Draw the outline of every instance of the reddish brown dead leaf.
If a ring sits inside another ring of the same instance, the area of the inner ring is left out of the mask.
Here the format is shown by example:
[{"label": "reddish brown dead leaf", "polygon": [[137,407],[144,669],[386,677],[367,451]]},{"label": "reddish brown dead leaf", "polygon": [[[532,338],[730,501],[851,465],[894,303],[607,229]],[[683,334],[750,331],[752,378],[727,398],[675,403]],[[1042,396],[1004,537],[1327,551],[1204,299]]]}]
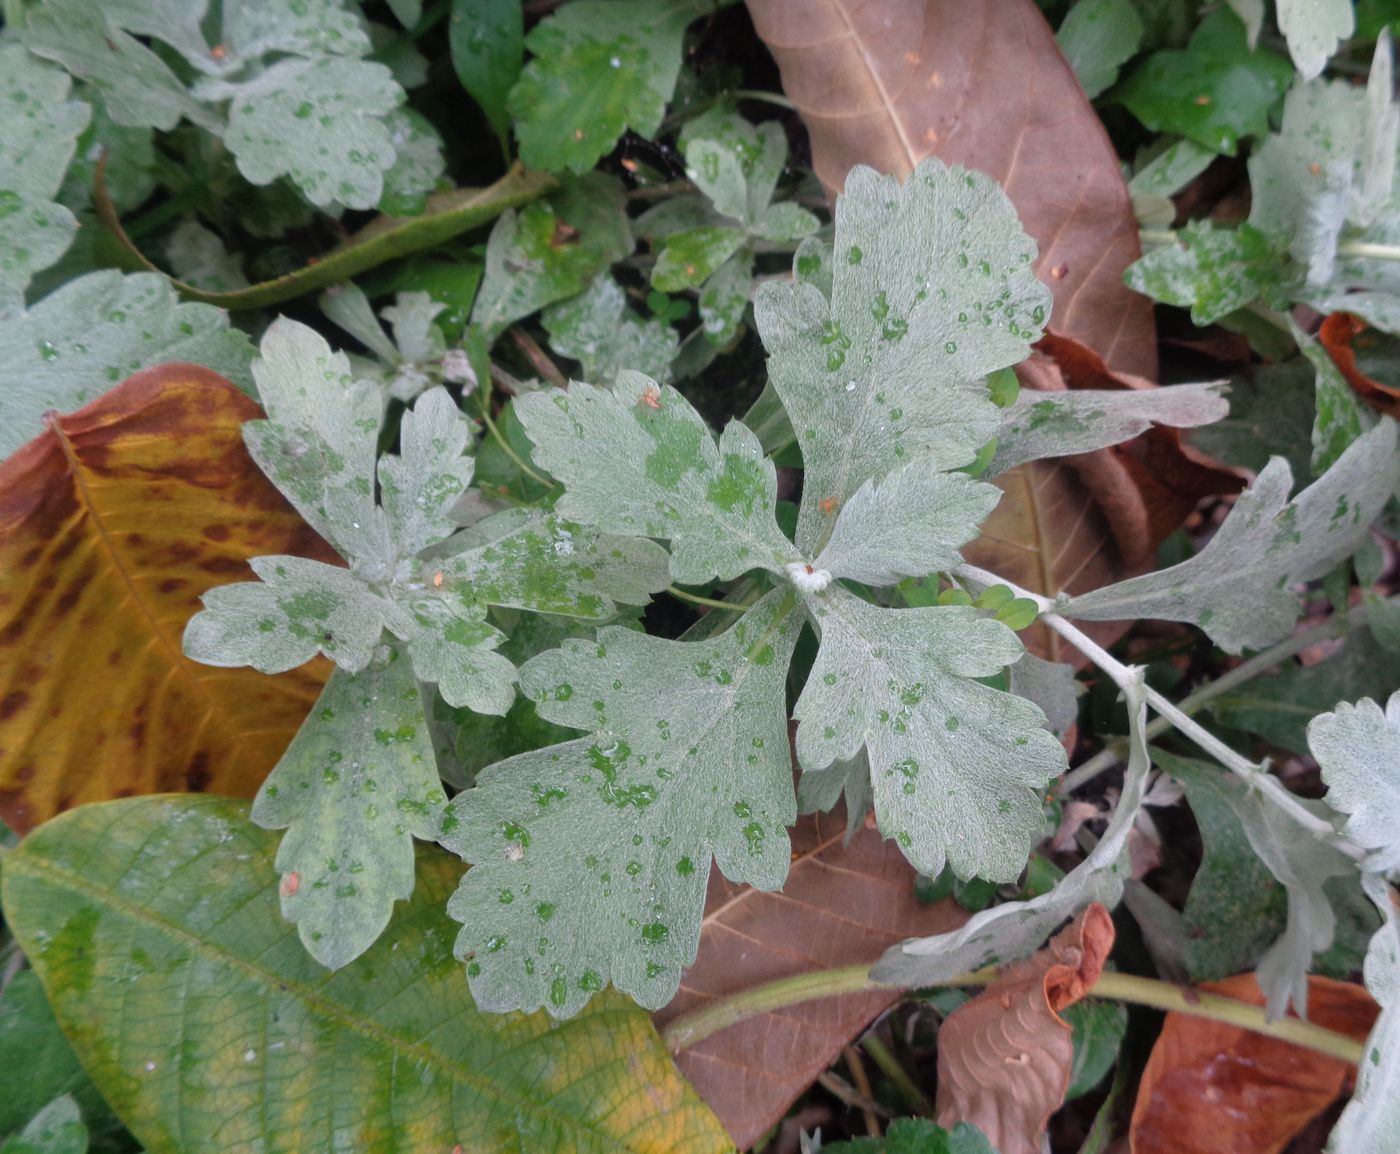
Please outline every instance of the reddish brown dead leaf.
[{"label": "reddish brown dead leaf", "polygon": [[1035,955],[1008,968],[991,986],[948,1016],[938,1034],[937,1121],[946,1129],[966,1121],[981,1130],[1000,1154],[1038,1154],[1049,1117],[1062,1103],[1069,1084],[1073,1056],[1072,1029],[1058,1014],[1084,997],[1097,982],[1114,941],[1114,924],[1106,908],[1095,902]]},{"label": "reddish brown dead leaf", "polygon": [[0,465],[0,817],[22,832],[72,805],[141,793],[196,790],[250,797],[283,750],[318,694],[328,666],[313,665],[273,678],[248,669],[216,669],[191,662],[181,654],[181,633],[206,589],[247,577],[249,556],[292,552],[332,560],[328,549],[263,477],[243,448],[241,424],[260,413],[255,404],[219,375],[193,365],[167,365],[141,372],[75,414],[52,417],[48,430]]},{"label": "reddish brown dead leaf", "polygon": [[1353,390],[1370,405],[1381,412],[1400,418],[1400,388],[1385,383],[1369,372],[1380,361],[1393,373],[1396,364],[1397,344],[1395,338],[1371,328],[1360,318],[1347,313],[1333,313],[1324,319],[1318,334],[1321,342]]},{"label": "reddish brown dead leaf", "polygon": [[[893,843],[866,827],[845,845],[845,814],[840,806],[832,814],[803,817],[791,832],[795,857],[783,892],[768,893],[730,883],[716,871],[712,872],[698,958],[686,975],[676,1000],[655,1016],[659,1026],[725,996],[771,980],[820,969],[875,961],[885,949],[906,938],[951,931],[968,916],[950,902],[924,906],[913,896],[914,873]],[[858,1034],[900,996],[892,991],[807,1002],[740,1022],[678,1055],[678,1065],[722,1121],[741,1150],[749,1147],[783,1116],[789,1106]]]},{"label": "reddish brown dead leaf", "polygon": [[[1348,1088],[1355,1069],[1346,1062],[1254,1032],[1204,1018],[1172,1013],[1168,1015],[1141,1079],[1130,1131],[1131,1154],[1275,1154]],[[1362,987],[1317,976],[1309,976],[1309,1020],[1364,1042],[1379,1009]],[[1241,974],[1200,988],[1260,1006],[1266,1003],[1253,974]]]},{"label": "reddish brown dead leaf", "polygon": [[831,192],[841,189],[849,169],[858,163],[904,177],[927,155],[987,173],[1002,183],[1039,250],[1038,275],[1055,293],[1050,327],[1097,350],[1115,369],[1151,377],[1156,373],[1156,347],[1151,303],[1122,284],[1122,273],[1140,254],[1136,220],[1114,148],[1033,0],[872,0],[746,0],[756,28],[779,64],[784,90],[797,106],[810,132],[814,169]]}]

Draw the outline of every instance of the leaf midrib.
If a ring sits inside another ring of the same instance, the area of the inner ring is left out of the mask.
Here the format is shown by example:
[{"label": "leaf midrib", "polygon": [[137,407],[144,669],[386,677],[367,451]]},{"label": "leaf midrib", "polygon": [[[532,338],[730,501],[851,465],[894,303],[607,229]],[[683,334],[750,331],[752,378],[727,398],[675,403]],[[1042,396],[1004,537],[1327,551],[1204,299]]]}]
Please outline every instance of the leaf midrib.
[{"label": "leaf midrib", "polygon": [[[580,1133],[602,1138],[604,1150],[611,1143],[620,1143],[615,1149],[642,1154],[646,1152],[619,1136],[552,1109],[524,1095],[514,1093],[478,1073],[458,1065],[426,1044],[409,1042],[385,1027],[355,1016],[335,1002],[309,990],[301,982],[279,976],[196,935],[180,925],[156,914],[150,908],[134,903],[43,857],[34,860],[17,853],[6,862],[4,888],[9,889],[9,879],[27,872],[31,878],[66,887],[137,922],[145,924],[187,944],[193,953],[214,964],[224,964],[268,987],[269,993],[290,993],[314,1012],[386,1049],[420,1061],[457,1081],[466,1083],[505,1105],[522,1107]],[[621,1007],[595,1011],[589,1015],[554,1023],[555,1031],[602,1017],[627,1016],[630,1011]]]}]

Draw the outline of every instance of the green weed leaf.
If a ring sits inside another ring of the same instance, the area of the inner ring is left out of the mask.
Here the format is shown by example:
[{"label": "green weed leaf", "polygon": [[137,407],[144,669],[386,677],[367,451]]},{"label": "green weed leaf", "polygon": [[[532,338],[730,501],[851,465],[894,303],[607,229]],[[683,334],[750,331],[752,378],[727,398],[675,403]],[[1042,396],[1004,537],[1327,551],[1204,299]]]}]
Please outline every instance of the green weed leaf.
[{"label": "green weed leaf", "polygon": [[482,109],[489,123],[506,149],[510,119],[507,107],[508,96],[523,67],[523,10],[518,0],[454,0],[448,38],[452,64],[463,87]]},{"label": "green weed leaf", "polygon": [[64,1095],[52,1101],[34,1116],[21,1132],[0,1143],[0,1154],[86,1154],[89,1147],[88,1132],[83,1123],[79,1106],[71,1096]]},{"label": "green weed leaf", "polygon": [[685,27],[712,7],[708,0],[571,0],[532,30],[525,41],[534,58],[526,65],[508,99],[523,162],[531,168],[584,173],[611,149],[628,126],[646,138],[657,132],[680,71]]},{"label": "green weed leaf", "polygon": [[627,306],[624,291],[611,276],[598,275],[584,293],[546,308],[541,318],[555,352],[579,361],[583,380],[609,385],[622,369],[635,370],[664,384],[670,381],[670,366],[678,351],[679,338],[669,323],[653,318],[645,319]]},{"label": "green weed leaf", "polygon": [[792,614],[792,596],[770,592],[727,632],[707,642],[671,642],[614,626],[534,658],[522,668],[522,689],[548,721],[588,731],[590,736],[514,757],[481,773],[476,787],[448,808],[441,842],[474,864],[448,909],[464,925],[456,950],[469,961],[473,995],[483,1009],[547,1007],[556,1016],[571,1016],[609,982],[654,1010],[668,1003],[695,956],[711,857],[728,878],[770,890],[780,887],[789,866],[788,826],[795,818],[783,685],[801,619]]},{"label": "green weed leaf", "polygon": [[1197,555],[1181,564],[1071,598],[1061,607],[1064,614],[1089,620],[1117,620],[1146,617],[1195,623],[1230,653],[1262,647],[1287,634],[1299,614],[1299,603],[1288,585],[1319,577],[1355,551],[1400,478],[1394,423],[1386,420],[1356,440],[1321,478],[1288,501],[1293,479],[1287,462],[1274,457],[1238,500],[1218,532]]}]

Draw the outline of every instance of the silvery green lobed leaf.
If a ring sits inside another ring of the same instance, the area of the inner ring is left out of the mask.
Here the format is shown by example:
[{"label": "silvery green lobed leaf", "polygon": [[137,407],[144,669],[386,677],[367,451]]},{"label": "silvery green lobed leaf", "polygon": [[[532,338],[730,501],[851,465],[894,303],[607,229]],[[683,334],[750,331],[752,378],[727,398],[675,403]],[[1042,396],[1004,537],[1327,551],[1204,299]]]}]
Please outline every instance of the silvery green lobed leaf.
[{"label": "silvery green lobed leaf", "polygon": [[227,249],[219,236],[195,220],[186,220],[173,230],[166,244],[166,253],[170,268],[176,278],[186,283],[210,292],[229,292],[247,288],[249,283],[243,271],[241,257]]},{"label": "silvery green lobed leaf", "polygon": [[415,566],[415,579],[426,588],[441,580],[444,590],[461,589],[482,603],[600,621],[615,615],[617,603],[641,606],[670,582],[666,551],[646,538],[611,536],[539,509],[515,509],[497,513],[460,532],[430,552]]},{"label": "silvery green lobed leaf", "polygon": [[[1332,945],[1337,919],[1323,886],[1331,877],[1355,877],[1357,865],[1333,846],[1302,831],[1293,818],[1254,789],[1242,777],[1221,770],[1209,786],[1234,811],[1254,852],[1286,891],[1287,916],[1283,934],[1260,958],[1255,969],[1270,1017],[1283,1016],[1291,1002],[1301,1016],[1306,1014],[1308,986],[1307,975],[1315,955]],[[1189,785],[1201,775],[1199,764],[1162,754],[1160,763],[1169,774],[1181,773],[1182,782]]]},{"label": "silvery green lobed leaf", "polygon": [[103,270],[72,280],[23,312],[0,320],[0,457],[6,456],[43,430],[42,415],[53,408],[66,412],[79,408],[140,369],[171,361],[194,362],[215,370],[247,390],[250,386],[249,364],[253,351],[244,333],[230,326],[225,311],[205,304],[180,302],[165,276],[143,273],[125,276],[114,270]]},{"label": "silvery green lobed leaf", "polygon": [[38,55],[62,64],[71,74],[91,83],[100,93],[114,121],[119,125],[171,130],[184,118],[216,134],[223,127],[219,118],[192,97],[181,80],[157,54],[121,28],[109,21],[99,0],[49,0],[27,13],[21,38],[26,47]]},{"label": "silvery green lobed leaf", "polygon": [[1312,447],[1311,468],[1314,475],[1322,475],[1361,434],[1373,428],[1377,420],[1376,414],[1357,396],[1325,348],[1290,320],[1290,330],[1301,352],[1315,371],[1315,419],[1311,435]]},{"label": "silvery green lobed leaf", "polygon": [[1221,383],[1201,383],[1136,390],[1074,390],[1055,394],[1023,389],[1014,404],[1004,413],[997,437],[996,453],[985,475],[992,476],[1031,460],[1084,453],[1133,439],[1154,424],[1180,428],[1194,428],[1221,420],[1230,410]]},{"label": "silvery green lobed leaf", "polygon": [[830,812],[844,797],[846,809],[846,838],[847,843],[863,827],[866,816],[874,804],[874,795],[868,757],[863,749],[856,756],[846,761],[836,763],[822,770],[802,773],[799,779],[797,795],[799,813]]},{"label": "silvery green lobed leaf", "polygon": [[384,122],[395,152],[394,164],[383,175],[384,188],[378,207],[380,211],[395,217],[418,215],[424,211],[428,194],[435,190],[447,164],[443,155],[443,141],[435,128],[424,116],[412,109],[401,107],[389,113]]},{"label": "silvery green lobed leaf", "polygon": [[1146,617],[1195,623],[1230,653],[1262,647],[1288,634],[1299,613],[1299,604],[1289,585],[1321,576],[1356,550],[1395,488],[1400,472],[1394,421],[1386,419],[1352,443],[1328,472],[1290,501],[1291,471],[1284,459],[1274,457],[1237,501],[1215,536],[1197,555],[1178,565],[1070,598],[1059,607],[1065,615],[1088,620],[1122,620]]},{"label": "silvery green lobed leaf", "polygon": [[380,458],[378,469],[382,506],[392,527],[396,552],[399,558],[412,555],[449,537],[457,526],[450,514],[453,506],[465,493],[472,477],[475,461],[464,455],[472,439],[471,423],[443,387],[437,387],[422,395],[411,410],[404,412],[400,427],[400,453]]},{"label": "silvery green lobed leaf", "polygon": [[1118,803],[1099,842],[1087,856],[1049,892],[1027,901],[1004,903],[977,913],[956,931],[908,941],[890,949],[870,971],[873,980],[906,986],[936,985],[939,981],[994,963],[1005,963],[1034,951],[1066,919],[1093,902],[1115,907],[1130,873],[1126,849],[1128,836],[1144,798],[1151,761],[1145,741],[1146,703],[1141,669],[1135,669],[1127,694],[1130,741],[1129,758]]},{"label": "silvery green lobed leaf", "polygon": [[610,150],[627,127],[648,138],[658,130],[681,69],[683,33],[692,20],[713,8],[709,0],[573,0],[539,23],[525,39],[532,56],[510,93],[508,104],[523,162],[531,168],[584,173]]},{"label": "silvery green lobed leaf", "polygon": [[493,227],[487,245],[485,274],[472,311],[472,319],[492,341],[512,322],[558,300],[577,295],[599,273],[632,253],[633,243],[620,186],[613,179],[597,172],[563,181],[559,191],[546,198],[501,215]]},{"label": "silvery green lobed leaf", "polygon": [[547,390],[516,399],[517,414],[536,447],[535,460],[566,486],[557,506],[561,515],[592,524],[610,533],[671,540],[671,571],[676,580],[688,584],[735,577],[751,569],[766,568],[778,574],[800,557],[775,522],[776,471],[752,433],[739,422],[731,422],[717,444],[702,419],[680,393],[636,373],[622,372],[611,390],[577,383],[569,391]]},{"label": "silvery green lobed leaf", "polygon": [[1287,42],[1290,54],[1303,79],[1308,80],[1318,76],[1340,43],[1352,35],[1355,25],[1355,17],[1351,0],[1276,0],[1278,24]]},{"label": "silvery green lobed leaf", "polygon": [[866,481],[839,510],[829,538],[812,567],[870,585],[891,586],[904,579],[952,569],[961,563],[960,547],[973,539],[1001,496],[1001,490],[960,473],[939,473],[926,458],[919,458],[875,481]]},{"label": "silvery green lobed leaf", "polygon": [[1023,649],[1010,629],[963,606],[894,610],[870,604],[835,585],[809,602],[820,641],[818,656],[792,714],[799,721],[796,748],[802,768],[810,773],[855,756],[862,747],[868,750],[878,823],[920,872],[936,877],[948,863],[959,876],[1013,881],[1043,830],[1041,795],[1048,780],[1065,769],[1064,749],[1043,726],[1045,717],[1032,702],[972,680],[993,675],[1020,657]]},{"label": "silvery green lobed leaf", "polygon": [[326,317],[357,340],[387,365],[396,365],[400,358],[399,349],[383,329],[368,298],[362,290],[351,281],[326,289],[318,299],[319,306]]},{"label": "silvery green lobed leaf", "polygon": [[1331,712],[1314,717],[1308,728],[1309,745],[1328,787],[1327,801],[1330,807],[1346,816],[1345,835],[1370,852],[1365,868],[1388,876],[1400,871],[1400,693],[1393,694],[1384,709],[1369,697],[1352,704],[1343,701]]},{"label": "silvery green lobed leaf", "polygon": [[1031,701],[1041,709],[1046,717],[1046,726],[1057,738],[1061,738],[1077,723],[1079,688],[1073,665],[1047,661],[1027,651],[1018,661],[1009,666],[1010,688],[1013,693]]},{"label": "silvery green lobed leaf", "polygon": [[1143,24],[1131,0],[1077,0],[1064,19],[1056,34],[1056,41],[1073,69],[1086,96],[1093,99],[1116,82],[1120,67],[1137,53],[1144,34]]},{"label": "silvery green lobed leaf", "polygon": [[879,478],[907,459],[926,454],[933,468],[952,468],[968,463],[997,430],[999,415],[982,379],[986,374],[1023,360],[1049,314],[1051,294],[1033,277],[1034,242],[1024,234],[1008,198],[991,179],[926,159],[904,183],[861,167],[853,169],[838,200],[830,301],[812,283],[765,283],[755,298],[755,316],[768,353],[770,376],[797,433],[806,469],[797,544],[812,550],[830,528],[829,512],[845,503],[866,480]]},{"label": "silvery green lobed leaf", "polygon": [[448,909],[464,926],[458,941],[478,1007],[494,1010],[546,1008],[557,1017],[571,1016],[609,982],[654,1010],[667,1003],[678,989],[682,968],[694,961],[712,856],[727,877],[766,889],[780,887],[789,866],[788,826],[795,816],[783,686],[800,623],[789,592],[769,593],[724,634],[703,642],[673,642],[614,626],[600,631],[596,641],[571,640],[521,667],[522,687],[548,721],[587,731],[590,736],[516,756],[482,772],[477,787],[450,805],[442,824],[441,843],[473,863]]},{"label": "silvery green lobed leaf", "polygon": [[64,71],[32,55],[17,42],[0,43],[0,216],[6,221],[0,235],[0,318],[23,307],[25,291],[33,274],[55,263],[69,247],[78,227],[72,211],[55,201],[74,153],[77,140],[87,125],[92,111],[84,102],[68,99],[71,83]]},{"label": "silvery green lobed leaf", "polygon": [[748,307],[753,288],[752,252],[744,247],[721,266],[701,287],[698,302],[698,307],[705,338],[714,346],[722,346],[732,339],[737,332]]},{"label": "silvery green lobed leaf", "polygon": [[1381,1006],[1381,1012],[1366,1042],[1366,1057],[1358,1064],[1357,1084],[1349,1102],[1329,1137],[1328,1154],[1387,1154],[1400,1140],[1400,925],[1389,887],[1377,875],[1364,875],[1363,885],[1382,916],[1383,923],[1372,939],[1365,959],[1363,975],[1366,988]]},{"label": "silvery green lobed leaf", "polygon": [[388,522],[374,500],[374,482],[382,404],[377,389],[365,382],[352,380],[348,359],[309,327],[280,318],[265,333],[252,372],[268,419],[246,423],[243,436],[255,461],[311,525],[348,560],[387,567],[395,555]]},{"label": "silvery green lobed leaf", "polygon": [[672,326],[654,318],[644,318],[626,306],[625,292],[610,275],[600,273],[583,293],[546,308],[541,318],[554,352],[579,361],[583,380],[608,385],[622,369],[633,369],[663,384],[670,382],[670,367],[679,349],[679,338]]},{"label": "silvery green lobed leaf", "polygon": [[435,320],[447,306],[433,299],[429,293],[421,291],[396,293],[395,302],[382,310],[382,315],[391,326],[394,342],[400,360],[422,364],[440,359],[446,351],[446,342]]},{"label": "silvery green lobed leaf", "polygon": [[203,663],[223,667],[250,666],[266,673],[276,673],[297,667],[321,652],[349,672],[359,672],[370,662],[387,617],[393,617],[401,632],[409,629],[408,617],[348,570],[306,558],[287,556],[268,556],[253,559],[250,564],[261,582],[240,582],[217,586],[202,595],[204,610],[189,621],[184,636],[185,655]]},{"label": "silvery green lobed leaf", "polygon": [[384,65],[349,58],[325,57],[312,60],[283,59],[237,90],[230,104],[225,143],[234,155],[241,173],[254,184],[268,184],[282,176],[289,176],[312,203],[322,207],[335,204],[362,209],[375,208],[384,192],[384,173],[393,166],[396,154],[390,129],[384,120],[404,100],[403,92]]},{"label": "silvery green lobed leaf", "polygon": [[420,686],[407,660],[391,645],[360,673],[335,670],[302,728],[259,791],[252,810],[253,821],[267,829],[286,829],[277,854],[283,917],[297,925],[299,936],[313,957],[334,970],[353,960],[372,944],[388,922],[394,902],[410,896],[414,880],[413,837],[433,838],[446,801],[423,714]]},{"label": "silvery green lobed leaf", "polygon": [[1273,306],[1284,305],[1301,285],[1301,275],[1288,260],[1286,244],[1281,249],[1274,239],[1247,222],[1234,229],[1217,228],[1206,222],[1189,224],[1178,232],[1177,241],[1150,252],[1127,269],[1124,281],[1132,288],[1158,301],[1189,309],[1195,325],[1206,326],[1260,299]]}]

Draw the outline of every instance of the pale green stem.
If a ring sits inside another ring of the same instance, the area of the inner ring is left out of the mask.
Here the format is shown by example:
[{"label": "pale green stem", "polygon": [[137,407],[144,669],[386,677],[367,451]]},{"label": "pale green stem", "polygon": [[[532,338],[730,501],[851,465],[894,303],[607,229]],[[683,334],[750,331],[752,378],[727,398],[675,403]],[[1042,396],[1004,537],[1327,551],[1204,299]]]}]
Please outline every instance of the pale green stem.
[{"label": "pale green stem", "polygon": [[[1221,741],[1156,690],[1144,686],[1146,699],[1151,708],[1175,728],[1227,768],[1244,778],[1251,786],[1316,838],[1327,841],[1341,852],[1358,861],[1365,857],[1365,851],[1336,833],[1330,822],[1310,810],[1263,766],[1250,761]],[[1042,610],[1039,620],[1066,639],[1124,689],[1135,680],[1129,669],[1070,622],[1053,611],[1054,601],[1019,587],[1003,578],[973,566],[963,565],[957,571],[960,576],[981,585],[1005,584],[1017,595],[1033,600]]]},{"label": "pale green stem", "polygon": [[[1089,995],[1094,998],[1136,1004],[1229,1024],[1359,1065],[1366,1050],[1363,1043],[1315,1024],[1291,1017],[1270,1020],[1264,1008],[1209,992],[1136,975],[1104,971]],[[677,1018],[662,1031],[663,1043],[674,1053],[682,1052],[731,1025],[768,1012],[815,999],[880,990],[904,989],[870,981],[867,964],[796,975],[754,987]],[[972,987],[989,985],[1000,973],[994,967],[956,976],[939,983],[938,987]]]},{"label": "pale green stem", "polygon": [[[1388,261],[1400,261],[1400,245],[1385,244],[1355,240],[1339,242],[1336,256],[1343,258],[1361,258]],[[1144,229],[1139,232],[1141,245],[1162,247],[1178,243],[1181,238],[1176,230]]]},{"label": "pale green stem", "polygon": [[691,593],[671,584],[665,591],[672,596],[691,603],[719,610],[730,612],[743,612],[752,607],[752,603],[740,603],[736,604]]},{"label": "pale green stem", "polygon": [[497,427],[490,413],[490,400],[488,382],[481,382],[482,391],[481,415],[490,435],[494,437],[503,452],[528,476],[543,485],[553,489],[554,483],[547,477],[539,473],[520,457]]},{"label": "pale green stem", "polygon": [[922,1091],[881,1038],[873,1034],[861,1039],[860,1046],[891,1082],[909,1109],[918,1114],[928,1114],[932,1112],[932,1106]]}]

